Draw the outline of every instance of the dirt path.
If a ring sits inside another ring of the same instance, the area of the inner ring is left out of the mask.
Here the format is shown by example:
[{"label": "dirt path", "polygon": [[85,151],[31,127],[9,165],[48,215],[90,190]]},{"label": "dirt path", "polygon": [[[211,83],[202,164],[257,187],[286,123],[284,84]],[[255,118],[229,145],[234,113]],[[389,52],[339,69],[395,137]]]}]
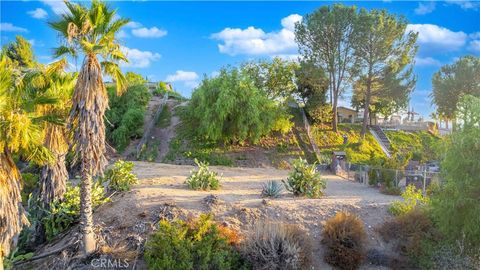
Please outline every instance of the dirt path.
[{"label": "dirt path", "polygon": [[[144,128],[151,122],[158,108],[162,101],[163,97],[153,95],[150,100],[147,106],[147,111],[145,112],[144,121]],[[138,139],[132,140],[129,145],[125,150],[122,156],[126,158],[131,159],[134,154],[136,150],[136,148],[140,140],[140,138]]]},{"label": "dirt path", "polygon": [[176,128],[180,121],[179,116],[175,115],[175,108],[178,106],[186,106],[186,102],[179,104],[174,100],[170,100],[166,102],[171,115],[172,115],[169,126],[163,128],[155,127],[152,132],[152,136],[158,139],[160,143],[158,149],[158,154],[155,162],[162,162],[165,156],[169,150],[170,142],[176,135]]},{"label": "dirt path", "polygon": [[[245,232],[256,222],[263,219],[280,221],[298,224],[306,230],[313,240],[315,251],[315,269],[332,269],[322,261],[322,247],[320,243],[322,226],[323,221],[335,215],[336,211],[345,210],[358,214],[364,222],[368,232],[370,247],[382,248],[382,244],[373,228],[384,221],[388,215],[386,209],[388,204],[399,197],[383,195],[375,189],[334,176],[325,176],[327,187],[325,197],[318,199],[297,198],[285,192],[280,198],[265,202],[260,195],[262,183],[268,180],[280,180],[286,178],[289,171],[264,168],[243,168],[211,167],[216,171],[223,174],[222,187],[219,191],[195,191],[187,189],[184,183],[190,172],[195,167],[143,162],[135,162],[135,172],[140,179],[139,184],[134,186],[131,191],[117,198],[113,202],[103,206],[95,213],[95,223],[100,222],[113,228],[136,228],[147,221],[154,220],[165,209],[165,205],[175,205],[181,212],[183,217],[196,216],[203,212],[213,212],[216,220]],[[218,196],[218,203],[212,206],[205,203],[205,197],[212,194]],[[360,269],[382,269],[371,267],[367,265]]]}]

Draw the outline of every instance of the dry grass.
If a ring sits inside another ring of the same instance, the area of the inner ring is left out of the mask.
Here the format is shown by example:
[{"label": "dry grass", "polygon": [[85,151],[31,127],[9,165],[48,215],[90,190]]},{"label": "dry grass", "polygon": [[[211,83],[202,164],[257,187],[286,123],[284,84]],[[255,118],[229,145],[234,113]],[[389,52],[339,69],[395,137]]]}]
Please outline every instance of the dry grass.
[{"label": "dry grass", "polygon": [[420,210],[414,210],[399,216],[391,220],[384,223],[378,230],[381,236],[388,242],[393,241],[398,251],[405,255],[409,253],[416,253],[421,251],[421,241],[424,239],[433,239],[438,237],[438,233],[435,229],[431,220],[426,213]]},{"label": "dry grass", "polygon": [[311,263],[312,249],[311,243],[305,232],[295,225],[289,225],[281,223],[266,222],[257,224],[250,233],[241,247],[241,252],[245,260],[250,263],[253,269],[263,270],[278,269],[292,270],[301,269],[309,269]]},{"label": "dry grass", "polygon": [[238,231],[222,225],[218,225],[218,231],[220,235],[221,236],[227,240],[227,242],[229,245],[238,246],[242,240],[242,238]]},{"label": "dry grass", "polygon": [[345,212],[338,212],[336,216],[326,221],[322,235],[323,236],[322,243],[326,246],[325,257],[325,261],[332,265],[342,269],[357,269],[363,261],[365,257],[365,252],[366,234],[363,222],[355,215]]}]

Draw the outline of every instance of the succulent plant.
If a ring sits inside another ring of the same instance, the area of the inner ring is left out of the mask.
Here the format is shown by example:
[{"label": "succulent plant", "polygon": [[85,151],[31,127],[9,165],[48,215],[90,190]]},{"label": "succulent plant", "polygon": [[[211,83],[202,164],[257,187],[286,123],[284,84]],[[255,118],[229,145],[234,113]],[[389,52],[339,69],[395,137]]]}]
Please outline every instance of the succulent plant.
[{"label": "succulent plant", "polygon": [[272,197],[274,198],[279,197],[280,194],[283,190],[283,186],[280,182],[271,180],[273,181],[267,181],[267,182],[263,184],[262,192],[262,196],[265,197]]}]

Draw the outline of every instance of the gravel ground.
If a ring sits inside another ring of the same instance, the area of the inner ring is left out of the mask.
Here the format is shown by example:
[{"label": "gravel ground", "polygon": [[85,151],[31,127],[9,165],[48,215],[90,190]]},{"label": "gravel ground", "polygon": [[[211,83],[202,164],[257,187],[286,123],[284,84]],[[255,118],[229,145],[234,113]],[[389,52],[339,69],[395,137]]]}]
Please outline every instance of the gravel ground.
[{"label": "gravel ground", "polygon": [[[329,265],[323,262],[322,255],[323,251],[320,242],[323,223],[326,219],[334,216],[337,211],[345,210],[357,214],[363,221],[367,230],[369,241],[368,246],[386,250],[385,244],[379,240],[374,228],[385,221],[389,216],[386,210],[388,205],[400,197],[381,194],[378,190],[332,175],[323,175],[327,182],[325,196],[319,199],[309,199],[295,197],[285,191],[280,198],[265,201],[260,195],[262,184],[269,180],[281,180],[287,177],[289,171],[266,168],[251,168],[211,167],[214,171],[222,174],[221,189],[216,191],[195,191],[187,189],[184,181],[195,167],[191,166],[141,162],[135,162],[135,172],[140,179],[139,184],[134,186],[131,192],[127,193],[110,204],[103,207],[95,214],[97,222],[102,221],[113,226],[130,227],[138,226],[139,217],[147,217],[153,213],[157,213],[159,208],[167,203],[180,209],[183,217],[197,216],[201,213],[210,212],[214,214],[216,220],[244,232],[248,231],[251,226],[260,220],[271,220],[299,224],[312,237],[314,244],[315,269],[332,269]],[[215,195],[214,203],[205,203],[205,198],[210,195]],[[361,269],[381,269],[381,268],[364,265]]]}]

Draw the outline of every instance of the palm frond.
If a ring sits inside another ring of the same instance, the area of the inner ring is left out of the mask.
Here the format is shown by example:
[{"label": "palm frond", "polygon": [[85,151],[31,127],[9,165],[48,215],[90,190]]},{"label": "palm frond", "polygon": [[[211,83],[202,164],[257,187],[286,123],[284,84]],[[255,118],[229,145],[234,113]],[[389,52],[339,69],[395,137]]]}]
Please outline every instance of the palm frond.
[{"label": "palm frond", "polygon": [[66,55],[70,55],[73,57],[77,57],[78,55],[76,50],[75,47],[71,46],[61,46],[53,49],[53,54],[54,58],[57,58]]},{"label": "palm frond", "polygon": [[126,79],[122,72],[121,73],[120,67],[116,63],[108,61],[102,61],[101,64],[102,68],[106,74],[107,74],[112,77],[116,84],[116,87],[117,95],[119,95],[123,94],[126,89],[127,83]]}]

